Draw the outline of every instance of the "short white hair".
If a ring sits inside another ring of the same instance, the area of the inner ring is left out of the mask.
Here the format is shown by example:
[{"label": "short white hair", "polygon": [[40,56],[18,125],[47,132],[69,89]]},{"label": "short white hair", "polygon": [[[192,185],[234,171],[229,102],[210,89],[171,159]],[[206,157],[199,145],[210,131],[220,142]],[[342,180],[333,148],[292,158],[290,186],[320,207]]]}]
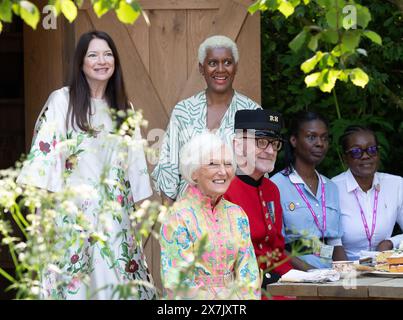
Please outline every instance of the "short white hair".
[{"label": "short white hair", "polygon": [[232,146],[231,146],[226,143],[218,136],[210,132],[206,131],[195,136],[184,145],[180,151],[179,158],[179,169],[182,176],[190,185],[196,185],[196,182],[192,178],[193,173],[199,169],[203,165],[203,161],[208,160],[209,157],[216,152],[221,152],[221,148],[224,146],[231,156],[231,164],[235,173],[236,167],[236,163]]},{"label": "short white hair", "polygon": [[198,54],[198,59],[200,64],[203,64],[207,54],[207,50],[209,49],[218,48],[224,48],[229,49],[232,53],[232,54],[236,64],[239,60],[239,55],[238,48],[235,42],[228,37],[221,35],[215,35],[217,36],[212,36],[208,38],[201,43],[199,47]]}]

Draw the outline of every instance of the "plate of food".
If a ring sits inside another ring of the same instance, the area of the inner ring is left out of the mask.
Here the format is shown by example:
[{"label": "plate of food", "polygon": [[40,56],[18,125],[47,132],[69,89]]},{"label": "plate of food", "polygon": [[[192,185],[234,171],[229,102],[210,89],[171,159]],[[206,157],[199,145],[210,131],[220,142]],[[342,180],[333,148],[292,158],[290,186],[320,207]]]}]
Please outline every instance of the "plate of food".
[{"label": "plate of food", "polygon": [[392,251],[387,251],[381,252],[377,255],[375,261],[375,265],[370,269],[364,270],[360,270],[368,274],[385,277],[390,277],[394,278],[399,277],[403,277],[403,253],[400,251],[396,251],[390,250]]}]

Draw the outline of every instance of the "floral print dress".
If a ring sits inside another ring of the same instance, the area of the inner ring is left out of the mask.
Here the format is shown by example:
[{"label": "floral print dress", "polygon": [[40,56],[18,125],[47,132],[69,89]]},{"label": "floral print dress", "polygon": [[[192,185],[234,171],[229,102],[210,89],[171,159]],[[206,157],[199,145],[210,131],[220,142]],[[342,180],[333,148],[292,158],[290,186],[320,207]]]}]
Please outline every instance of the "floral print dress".
[{"label": "floral print dress", "polygon": [[[51,271],[46,271],[43,282],[45,294],[44,298],[67,299],[117,299],[116,288],[132,280],[138,280],[145,283],[152,283],[143,252],[140,239],[136,237],[131,227],[129,216],[134,207],[134,203],[148,197],[152,194],[144,153],[140,145],[125,148],[127,157],[122,160],[122,144],[118,142],[119,136],[109,134],[113,128],[113,124],[106,101],[99,99],[91,99],[91,112],[90,122],[93,132],[84,132],[66,128],[66,121],[69,99],[69,88],[65,87],[51,93],[45,107],[46,111],[40,122],[39,128],[27,159],[17,180],[18,183],[31,185],[54,192],[60,191],[67,187],[88,190],[74,200],[75,205],[84,212],[85,216],[94,227],[106,237],[106,241],[98,241],[92,236],[79,244],[73,244],[65,255],[65,261],[57,262],[63,273],[64,285],[60,285],[60,275]],[[138,285],[132,297],[140,299],[154,299],[156,293],[151,285]],[[105,214],[105,206],[112,199],[121,205],[118,209]],[[64,223],[71,218],[59,216],[56,223]],[[106,183],[101,184],[101,176]]]},{"label": "floral print dress", "polygon": [[[176,297],[190,299],[260,299],[260,280],[258,266],[251,239],[248,219],[242,208],[222,198],[216,206],[212,206],[210,198],[206,197],[195,186],[189,186],[182,198],[174,204],[161,227],[161,269],[162,281],[167,298],[172,298]],[[207,241],[202,249],[201,245],[205,236]]]}]

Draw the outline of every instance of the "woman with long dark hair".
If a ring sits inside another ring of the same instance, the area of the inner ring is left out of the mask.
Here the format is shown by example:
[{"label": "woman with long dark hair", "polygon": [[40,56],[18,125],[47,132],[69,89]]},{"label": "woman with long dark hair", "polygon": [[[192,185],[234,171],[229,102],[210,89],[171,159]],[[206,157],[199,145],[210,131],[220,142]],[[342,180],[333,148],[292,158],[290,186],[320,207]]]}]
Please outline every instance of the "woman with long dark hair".
[{"label": "woman with long dark hair", "polygon": [[303,248],[304,254],[296,258],[292,258],[292,263],[295,269],[306,270],[313,268],[330,268],[332,260],[347,260],[341,243],[342,229],[341,231],[339,201],[337,187],[329,179],[317,172],[316,168],[324,158],[329,146],[328,122],[322,115],[312,112],[299,112],[293,119],[289,127],[289,138],[286,142],[286,168],[270,179],[279,187],[283,214],[283,218],[286,246],[289,251],[293,248]]},{"label": "woman with long dark hair", "polygon": [[[30,154],[18,179],[18,183],[30,185],[53,192],[59,192],[67,189],[84,187],[93,192],[84,192],[72,200],[75,206],[84,213],[85,217],[93,226],[92,234],[88,234],[85,240],[74,242],[65,254],[65,260],[56,262],[64,277],[45,270],[44,282],[44,297],[63,299],[109,299],[119,297],[117,287],[134,279],[144,283],[151,281],[140,242],[132,230],[128,214],[134,209],[134,203],[149,197],[152,193],[143,149],[138,146],[131,146],[120,144],[117,136],[109,135],[115,129],[110,110],[126,110],[130,107],[123,80],[122,71],[116,46],[108,34],[100,31],[92,31],[82,35],[77,44],[74,57],[71,82],[68,87],[64,87],[53,92],[48,99],[38,120]],[[136,286],[133,296],[140,299],[152,299],[155,295],[155,291],[145,284]],[[66,217],[56,216],[56,223],[65,223],[69,218],[71,223],[76,223],[73,216]],[[105,210],[111,200],[120,203],[118,209]],[[138,129],[133,140],[140,139]],[[90,232],[88,229],[76,232]],[[65,241],[70,241],[67,235]]]}]

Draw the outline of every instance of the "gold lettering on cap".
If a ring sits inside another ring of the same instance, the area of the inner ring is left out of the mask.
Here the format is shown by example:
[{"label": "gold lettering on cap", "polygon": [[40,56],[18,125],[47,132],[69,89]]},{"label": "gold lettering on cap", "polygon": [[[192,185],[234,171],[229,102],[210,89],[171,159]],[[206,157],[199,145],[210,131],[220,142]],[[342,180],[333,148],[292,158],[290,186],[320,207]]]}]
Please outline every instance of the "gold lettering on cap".
[{"label": "gold lettering on cap", "polygon": [[270,121],[277,122],[278,122],[278,116],[270,116]]}]

